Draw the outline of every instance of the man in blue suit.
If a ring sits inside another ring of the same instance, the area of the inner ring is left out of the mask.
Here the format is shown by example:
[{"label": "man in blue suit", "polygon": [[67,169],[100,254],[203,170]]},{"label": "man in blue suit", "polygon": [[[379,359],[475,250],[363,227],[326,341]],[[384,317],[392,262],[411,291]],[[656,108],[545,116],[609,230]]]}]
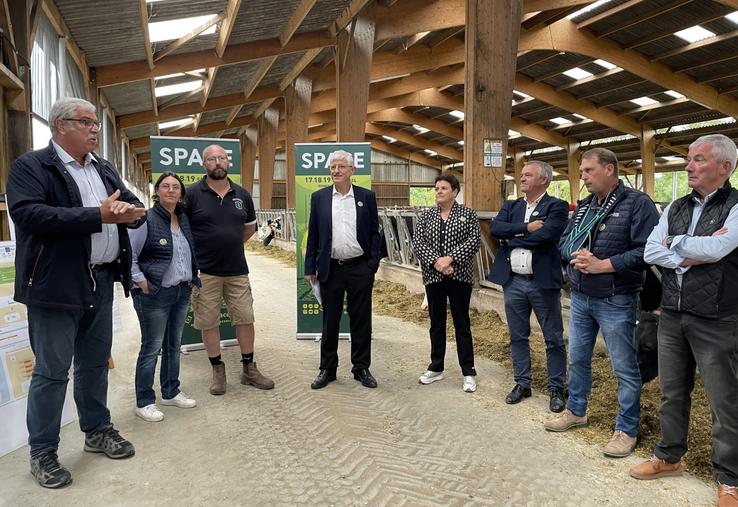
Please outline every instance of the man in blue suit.
[{"label": "man in blue suit", "polygon": [[376,389],[377,383],[369,370],[371,359],[371,316],[374,276],[379,266],[380,254],[379,222],[375,194],[371,191],[351,184],[351,177],[354,173],[353,156],[346,151],[338,150],[330,154],[328,160],[333,186],[320,189],[312,194],[308,236],[305,258],[305,279],[312,283],[319,279],[323,313],[320,372],[311,385],[312,389],[320,389],[336,379],[338,339],[340,321],[343,310],[344,293],[347,300],[347,310],[350,320],[352,373],[363,386]]},{"label": "man in blue suit", "polygon": [[531,395],[531,362],[529,345],[531,309],[533,310],[542,329],[546,345],[550,400],[550,411],[561,412],[564,408],[563,392],[566,373],[566,352],[564,344],[560,294],[562,283],[562,270],[558,244],[568,222],[568,206],[565,201],[548,195],[546,190],[552,179],[552,165],[539,161],[530,161],[523,167],[519,187],[525,197],[505,202],[491,225],[491,235],[499,240],[499,247],[488,280],[503,286],[505,309],[510,335],[515,385],[506,398],[506,403],[514,404]]}]

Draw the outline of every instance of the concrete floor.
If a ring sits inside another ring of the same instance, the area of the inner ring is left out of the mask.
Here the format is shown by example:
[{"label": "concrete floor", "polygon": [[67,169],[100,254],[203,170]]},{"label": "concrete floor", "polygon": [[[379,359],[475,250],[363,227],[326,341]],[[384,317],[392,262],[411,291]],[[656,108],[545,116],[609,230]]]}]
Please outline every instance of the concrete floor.
[{"label": "concrete floor", "polygon": [[448,350],[446,379],[429,386],[418,385],[417,378],[427,364],[429,348],[426,329],[392,318],[376,316],[372,371],[380,384],[378,390],[365,389],[350,376],[348,343],[341,343],[339,379],[319,392],[308,387],[317,370],[319,347],[314,341],[295,341],[294,270],[273,260],[250,255],[257,321],[256,361],[262,371],[276,380],[275,390],[261,391],[238,384],[239,352],[232,347],[224,352],[229,382],[226,396],[209,396],[210,366],[203,351],[182,357],[182,389],[199,403],[190,411],[164,406],[165,421],[151,424],[135,417],[133,378],[139,337],[137,320],[128,299],[121,304],[123,328],[115,337],[114,352],[116,367],[110,374],[109,405],[117,428],[136,445],[136,457],[119,462],[82,451],[83,437],[75,422],[63,428],[59,457],[73,474],[74,484],[62,490],[43,490],[28,473],[28,448],[23,448],[0,459],[0,505],[390,505],[715,505],[715,486],[689,476],[642,483],[627,477],[627,469],[640,458],[611,460],[573,434],[545,433],[541,424],[549,417],[546,397],[539,394],[515,407],[503,404],[511,383],[509,373],[488,360],[477,360],[479,388],[475,394],[463,393],[454,348]]}]

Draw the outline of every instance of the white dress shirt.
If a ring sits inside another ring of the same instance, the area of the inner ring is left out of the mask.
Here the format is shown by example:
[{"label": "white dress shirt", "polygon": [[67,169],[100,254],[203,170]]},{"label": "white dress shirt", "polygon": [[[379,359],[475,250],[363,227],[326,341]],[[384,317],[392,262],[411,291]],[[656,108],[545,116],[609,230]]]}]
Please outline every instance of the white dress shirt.
[{"label": "white dress shirt", "polygon": [[[511,252],[510,262],[511,266],[511,270],[515,273],[528,275],[532,274],[532,252],[530,249],[520,248],[514,248]],[[529,223],[532,214],[542,198],[546,193],[546,191],[532,202],[526,201],[526,209],[524,223]]]},{"label": "white dress shirt", "polygon": [[[52,141],[53,146],[61,161],[78,186],[84,207],[90,207],[99,208],[102,200],[108,197],[107,191],[99,174],[92,161],[96,160],[91,153],[86,154],[84,166],[82,166],[58,144]],[[91,248],[90,265],[114,262],[119,256],[119,238],[116,224],[102,224],[102,232],[91,234]]]},{"label": "white dress shirt", "polygon": [[332,235],[331,258],[338,259],[349,259],[362,256],[364,252],[357,240],[357,229],[356,206],[354,195],[353,184],[350,188],[347,194],[343,195],[336,189],[334,184],[332,195]]}]

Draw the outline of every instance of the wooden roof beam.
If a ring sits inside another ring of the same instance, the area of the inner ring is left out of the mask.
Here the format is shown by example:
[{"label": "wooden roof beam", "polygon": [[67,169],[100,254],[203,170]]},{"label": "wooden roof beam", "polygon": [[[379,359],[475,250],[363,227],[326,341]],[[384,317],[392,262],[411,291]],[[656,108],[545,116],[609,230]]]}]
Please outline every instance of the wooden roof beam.
[{"label": "wooden roof beam", "polygon": [[218,35],[215,52],[218,58],[222,58],[224,54],[241,5],[241,0],[228,0],[228,2]]},{"label": "wooden roof beam", "polygon": [[650,58],[650,62],[658,61],[675,56],[683,54],[687,52],[701,48],[738,37],[738,29],[730,32],[692,43],[686,45],[654,56]]},{"label": "wooden roof beam", "polygon": [[352,0],[349,4],[342,12],[339,16],[330,26],[328,31],[331,37],[335,38],[337,34],[343,30],[372,0]]},{"label": "wooden roof beam", "polygon": [[719,93],[714,87],[696,82],[688,76],[676,74],[664,64],[649,61],[644,55],[636,51],[621,48],[616,42],[608,39],[598,39],[587,30],[576,30],[576,24],[568,20],[563,20],[542,29],[521,32],[519,50],[546,49],[577,53],[597,58],[606,55],[609,62],[622,68],[627,71],[662,87],[676,91],[700,104],[730,116],[738,117],[738,98]]},{"label": "wooden roof beam", "polygon": [[283,48],[278,39],[267,39],[228,46],[228,50],[220,58],[211,50],[205,50],[182,54],[171,55],[161,59],[154,69],[149,69],[146,62],[133,62],[97,67],[97,83],[99,87],[103,87],[157,77],[180,72],[185,72],[204,67],[208,68],[245,62],[267,57],[293,53],[315,48],[321,48],[333,45],[333,39],[324,31],[299,34],[291,38]]},{"label": "wooden roof beam", "polygon": [[652,42],[671,36],[676,32],[696,25],[706,23],[724,17],[730,10],[726,9],[718,14],[713,13],[694,16],[685,16],[685,19],[680,23],[670,23],[666,28],[649,34],[624,45],[624,49],[633,49]]},{"label": "wooden roof beam", "polygon": [[301,0],[286,23],[279,37],[279,40],[282,47],[286,45],[304,20],[317,1],[318,0]]},{"label": "wooden roof beam", "polygon": [[148,26],[148,6],[145,0],[139,0],[139,12],[141,25],[143,30],[146,61],[149,69],[154,69],[154,62],[152,52],[152,46],[150,40]]},{"label": "wooden roof beam", "polygon": [[[249,80],[244,87],[243,93],[244,99],[248,99],[266,75],[276,60],[276,56],[264,58],[258,68],[250,75]],[[233,108],[226,121],[226,125],[230,125],[242,108],[244,104],[238,104]]]},{"label": "wooden roof beam", "polygon": [[370,123],[366,123],[366,132],[375,135],[385,135],[393,138],[406,144],[417,147],[421,149],[429,149],[434,151],[439,154],[456,161],[463,161],[463,154],[461,151],[424,138],[420,136],[413,135],[405,131],[394,128]]},{"label": "wooden roof beam", "polygon": [[628,9],[644,1],[642,0],[629,0],[621,4],[617,5],[602,12],[578,23],[576,28],[582,29]]},{"label": "wooden roof beam", "polygon": [[692,2],[694,0],[674,0],[668,4],[657,6],[642,14],[609,27],[603,31],[596,34],[598,38],[606,37],[621,30],[623,30],[644,22],[656,17],[664,13],[678,8]]},{"label": "wooden roof beam", "polygon": [[395,54],[400,54],[406,51],[413,46],[419,42],[432,32],[427,31],[423,31],[415,34],[407,38],[395,52]]}]

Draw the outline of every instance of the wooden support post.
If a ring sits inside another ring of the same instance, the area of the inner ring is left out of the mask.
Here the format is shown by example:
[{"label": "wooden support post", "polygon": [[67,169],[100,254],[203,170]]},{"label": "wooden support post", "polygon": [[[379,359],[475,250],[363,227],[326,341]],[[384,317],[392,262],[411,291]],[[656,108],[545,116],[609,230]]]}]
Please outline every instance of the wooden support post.
[{"label": "wooden support post", "polygon": [[579,143],[570,143],[567,149],[568,175],[567,173],[570,190],[570,197],[569,202],[575,204],[578,202],[581,185],[580,178],[580,162],[581,152],[579,147]]},{"label": "wooden support post", "polygon": [[[521,18],[522,2],[514,0],[466,0],[465,83],[464,173],[465,187],[465,203],[479,211],[495,211],[500,210],[503,198],[502,189],[505,172],[507,141],[511,115],[511,101],[514,82]],[[485,157],[485,151],[492,154]]]},{"label": "wooden support post", "polygon": [[642,165],[642,191],[653,198],[655,189],[655,156],[656,142],[654,130],[642,128],[642,132],[640,141],[640,145]]},{"label": "wooden support post", "polygon": [[337,128],[337,141],[342,142],[362,142],[365,138],[365,126],[371,76],[375,26],[374,21],[364,16],[359,16],[353,22],[352,29],[348,31],[344,30],[338,35],[338,54],[336,60],[336,90],[337,104],[336,116]]},{"label": "wooden support post", "polygon": [[514,173],[516,194],[519,198],[523,196],[519,186],[523,167],[525,166],[525,160],[523,151],[515,148],[514,155]]},{"label": "wooden support post", "polygon": [[312,91],[312,81],[306,78],[298,77],[286,90],[285,96],[286,104],[286,142],[285,146],[287,171],[286,178],[287,208],[294,208],[296,196],[295,187],[295,177],[296,165],[294,144],[298,142],[308,142],[308,124],[310,113],[310,102]]},{"label": "wooden support post", "polygon": [[272,209],[273,177],[275,161],[277,130],[279,119],[279,111],[275,108],[269,108],[259,117],[258,130],[259,177],[260,203],[260,209]]},{"label": "wooden support post", "polygon": [[251,127],[246,127],[240,138],[241,146],[241,186],[251,194],[253,191],[254,175],[257,145],[257,130]]},{"label": "wooden support post", "polygon": [[[14,110],[7,110],[7,128],[2,135],[7,135],[7,158],[11,162],[21,155],[32,149],[32,117],[30,68],[31,52],[33,42],[30,38],[31,25],[29,19],[31,11],[29,0],[21,0],[13,3],[13,8],[9,9],[10,21],[12,26],[15,49],[19,57],[19,68],[25,91],[13,108]],[[5,169],[0,177],[3,181],[2,189],[8,176]]]}]

